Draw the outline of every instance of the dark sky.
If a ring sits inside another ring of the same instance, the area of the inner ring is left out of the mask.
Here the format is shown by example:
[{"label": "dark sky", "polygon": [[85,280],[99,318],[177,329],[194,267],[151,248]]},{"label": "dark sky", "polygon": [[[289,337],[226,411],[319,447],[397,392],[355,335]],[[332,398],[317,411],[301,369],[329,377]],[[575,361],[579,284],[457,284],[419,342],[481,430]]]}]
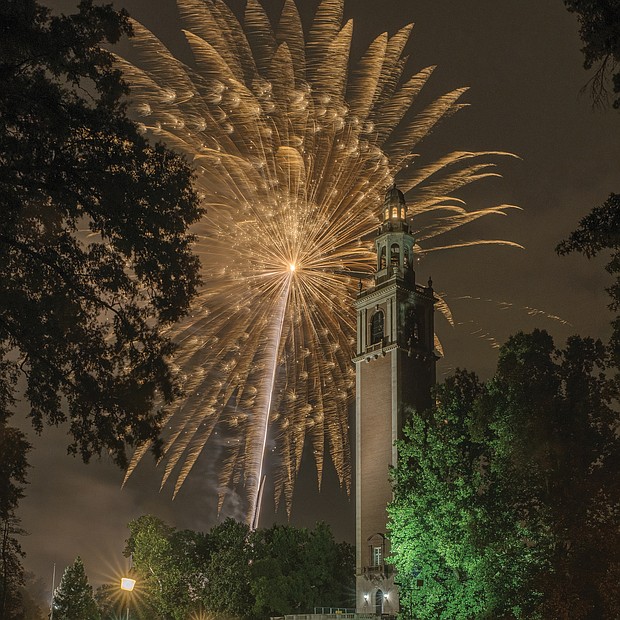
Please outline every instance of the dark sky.
[{"label": "dark sky", "polygon": [[[583,70],[576,21],[557,0],[350,0],[346,12],[356,21],[354,41],[358,51],[384,29],[391,32],[412,21],[416,23],[410,47],[412,70],[435,63],[439,66],[427,88],[432,97],[465,84],[471,88],[465,99],[472,105],[448,121],[422,146],[425,153],[443,153],[458,149],[511,151],[523,159],[502,162],[503,179],[484,182],[466,194],[470,206],[512,203],[524,208],[506,217],[487,218],[458,233],[453,239],[506,238],[521,243],[526,249],[483,246],[429,255],[417,270],[421,280],[433,276],[435,288],[447,294],[458,325],[453,329],[440,319],[436,322],[447,355],[438,368],[439,378],[455,367],[466,367],[486,378],[492,371],[497,356],[486,337],[502,342],[513,332],[541,327],[551,331],[559,345],[572,333],[602,337],[609,335],[604,263],[575,256],[558,258],[553,249],[592,207],[602,203],[611,191],[620,192],[620,111],[593,111],[588,95],[579,93],[588,76]],[[159,493],[160,474],[143,463],[125,489],[119,489],[123,474],[106,461],[85,464],[65,455],[67,440],[63,429],[50,429],[32,440],[30,484],[19,511],[23,527],[31,533],[24,541],[26,567],[50,582],[54,562],[60,572],[80,554],[93,584],[115,578],[126,564],[121,555],[129,520],[145,513],[155,514],[174,525],[203,531],[215,523],[213,484],[195,468],[174,503],[169,488]],[[295,525],[312,525],[318,518],[331,523],[338,539],[354,540],[354,501],[336,487],[334,471],[328,470],[321,495],[316,491],[312,466],[306,463],[296,491],[292,520]],[[166,41],[181,48],[173,2],[166,0],[128,0],[117,3]],[[275,514],[266,492],[261,525],[272,524]],[[47,3],[67,13],[72,11],[70,0],[51,0]],[[529,309],[538,309],[569,322],[570,326],[540,314],[531,317]],[[315,0],[298,0],[304,14],[311,15]],[[277,9],[281,2],[266,0],[267,9]]]}]

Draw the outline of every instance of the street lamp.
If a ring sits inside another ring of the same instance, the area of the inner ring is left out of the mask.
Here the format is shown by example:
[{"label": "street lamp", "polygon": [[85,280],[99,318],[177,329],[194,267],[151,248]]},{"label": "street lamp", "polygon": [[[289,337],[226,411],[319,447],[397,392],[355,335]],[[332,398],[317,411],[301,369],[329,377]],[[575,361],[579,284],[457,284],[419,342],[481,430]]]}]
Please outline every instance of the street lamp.
[{"label": "street lamp", "polygon": [[[132,592],[134,589],[136,582],[136,580],[124,576],[121,580],[121,586],[120,584],[121,589],[129,593]],[[127,596],[127,609],[126,620],[129,620],[129,594]]]}]

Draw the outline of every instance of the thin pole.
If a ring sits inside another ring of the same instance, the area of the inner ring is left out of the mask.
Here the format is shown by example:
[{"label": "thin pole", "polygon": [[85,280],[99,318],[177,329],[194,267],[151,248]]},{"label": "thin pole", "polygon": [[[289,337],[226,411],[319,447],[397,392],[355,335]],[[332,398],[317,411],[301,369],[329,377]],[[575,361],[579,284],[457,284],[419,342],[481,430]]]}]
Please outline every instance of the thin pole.
[{"label": "thin pole", "polygon": [[53,566],[52,585],[51,593],[50,608],[50,620],[53,620],[54,606],[54,598],[55,582],[55,578],[56,566],[54,562]]}]

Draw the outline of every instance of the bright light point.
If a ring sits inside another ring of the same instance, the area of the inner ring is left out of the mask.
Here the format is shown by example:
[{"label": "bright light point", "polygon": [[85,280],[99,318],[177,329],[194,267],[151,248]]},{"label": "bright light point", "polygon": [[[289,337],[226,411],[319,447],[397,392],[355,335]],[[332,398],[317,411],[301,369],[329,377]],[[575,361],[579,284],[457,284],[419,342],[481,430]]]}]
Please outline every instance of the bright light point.
[{"label": "bright light point", "polygon": [[136,583],[136,580],[129,578],[122,578],[121,581],[121,589],[129,592],[133,591],[134,587]]},{"label": "bright light point", "polygon": [[290,271],[293,272],[296,270],[296,265],[293,263],[292,262],[289,266]]}]

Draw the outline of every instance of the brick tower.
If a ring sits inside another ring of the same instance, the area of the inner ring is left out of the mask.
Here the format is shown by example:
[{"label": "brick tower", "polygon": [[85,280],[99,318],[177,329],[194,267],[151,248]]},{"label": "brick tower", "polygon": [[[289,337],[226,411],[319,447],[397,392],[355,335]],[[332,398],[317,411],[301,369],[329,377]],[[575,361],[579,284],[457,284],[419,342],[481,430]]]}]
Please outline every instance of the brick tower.
[{"label": "brick tower", "polygon": [[371,613],[394,616],[399,610],[398,592],[392,567],[384,563],[389,551],[389,542],[386,536],[386,505],[393,499],[388,470],[398,462],[394,443],[401,435],[404,411],[410,407],[420,410],[431,405],[431,388],[435,382],[434,323],[434,305],[436,301],[430,279],[427,287],[416,284],[413,266],[415,241],[406,218],[406,205],[403,193],[394,185],[386,193],[382,214],[382,222],[375,240],[377,259],[374,286],[360,292],[355,305],[357,312],[357,354],[353,361],[356,366],[356,608],[358,613]]}]

